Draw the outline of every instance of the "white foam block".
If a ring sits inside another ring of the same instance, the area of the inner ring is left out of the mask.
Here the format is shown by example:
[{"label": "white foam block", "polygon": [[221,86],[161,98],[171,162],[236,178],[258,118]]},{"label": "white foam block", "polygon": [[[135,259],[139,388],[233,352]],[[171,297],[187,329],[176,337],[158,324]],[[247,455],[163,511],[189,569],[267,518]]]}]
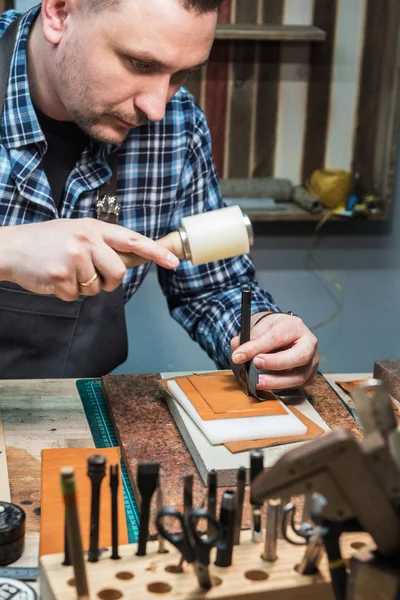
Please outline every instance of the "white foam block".
[{"label": "white foam block", "polygon": [[[192,419],[167,390],[163,390],[163,394],[176,424],[188,448],[197,467],[202,480],[206,485],[209,471],[215,469],[218,474],[218,486],[235,486],[238,467],[246,466],[248,481],[249,475],[250,455],[249,451],[233,454],[223,445],[213,446]],[[322,419],[307,399],[301,390],[290,390],[281,394],[284,401],[289,403],[328,432],[330,429]],[[271,466],[286,452],[307,442],[298,442],[291,444],[275,446],[264,450],[264,466],[267,468]],[[161,373],[162,379],[168,379],[172,377],[184,376],[192,374],[191,372]]]},{"label": "white foam block", "polygon": [[227,419],[208,420],[206,421],[202,419],[186,395],[175,380],[168,380],[167,385],[169,390],[172,395],[206,437],[212,445],[276,437],[303,435],[307,432],[307,427],[293,414],[287,409],[284,403],[280,402],[286,413],[285,415],[277,415]]}]

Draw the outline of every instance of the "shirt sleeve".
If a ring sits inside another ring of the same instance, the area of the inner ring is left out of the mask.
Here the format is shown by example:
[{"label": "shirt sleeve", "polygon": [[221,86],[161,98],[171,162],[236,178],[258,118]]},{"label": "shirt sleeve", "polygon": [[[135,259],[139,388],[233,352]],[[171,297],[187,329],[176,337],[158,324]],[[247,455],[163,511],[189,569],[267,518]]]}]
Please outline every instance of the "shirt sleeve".
[{"label": "shirt sleeve", "polygon": [[[158,268],[158,278],[163,291],[167,298],[170,312],[174,319],[183,326],[192,338],[196,340],[220,369],[229,368],[230,351],[230,340],[240,331],[241,287],[246,284],[251,286],[252,292],[251,314],[266,311],[281,312],[270,294],[259,286],[255,278],[255,270],[251,258],[247,255],[234,258],[195,266],[184,259],[179,266],[175,271]],[[192,143],[188,152],[181,179],[179,194],[170,229],[175,231],[180,225],[183,217],[224,207],[220,192],[218,179],[212,155],[210,134],[204,115],[196,105]]]}]

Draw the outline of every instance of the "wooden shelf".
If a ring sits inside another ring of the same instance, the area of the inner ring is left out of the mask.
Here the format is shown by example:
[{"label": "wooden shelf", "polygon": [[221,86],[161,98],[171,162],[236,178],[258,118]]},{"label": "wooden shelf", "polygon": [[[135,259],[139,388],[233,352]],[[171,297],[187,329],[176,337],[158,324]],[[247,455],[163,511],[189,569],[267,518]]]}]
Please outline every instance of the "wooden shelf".
[{"label": "wooden shelf", "polygon": [[[252,223],[273,222],[312,222],[316,223],[320,221],[326,213],[326,210],[318,213],[309,213],[306,211],[299,209],[281,211],[277,210],[269,211],[246,211],[242,205],[242,209],[247,215]],[[366,217],[368,218],[358,217],[348,218],[335,215],[331,215],[329,218],[329,222],[353,223],[362,221],[366,223],[368,222],[387,221],[388,216],[384,214],[376,214]]]},{"label": "wooden shelf", "polygon": [[220,24],[217,27],[215,38],[221,40],[241,40],[264,41],[304,42],[323,42],[326,38],[326,32],[319,28],[314,26],[292,25],[248,25]]}]

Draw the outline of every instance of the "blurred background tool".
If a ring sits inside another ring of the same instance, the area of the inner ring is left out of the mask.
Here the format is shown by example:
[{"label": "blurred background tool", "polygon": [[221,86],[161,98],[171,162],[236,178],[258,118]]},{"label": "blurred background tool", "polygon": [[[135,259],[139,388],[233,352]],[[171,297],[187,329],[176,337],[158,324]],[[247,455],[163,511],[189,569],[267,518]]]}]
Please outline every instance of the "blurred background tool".
[{"label": "blurred background tool", "polygon": [[[208,472],[207,497],[207,512],[216,519],[217,507],[217,473],[214,469]],[[208,536],[210,536],[212,532],[209,529],[207,532]],[[209,527],[212,527],[212,525],[209,521]]]},{"label": "blurred background tool", "polygon": [[[192,510],[186,518],[180,511],[170,507],[166,507],[159,511],[156,518],[156,526],[158,531],[164,538],[178,549],[182,556],[182,559],[188,563],[193,564],[200,588],[210,589],[212,586],[209,570],[210,556],[211,549],[215,546],[219,537],[220,527],[218,521],[212,517],[205,509],[198,509]],[[212,524],[214,533],[212,536],[204,535],[202,530],[198,528],[198,523],[205,520],[207,522],[206,531],[208,528],[208,520]],[[176,533],[177,527],[177,524],[180,530]]]},{"label": "blurred background tool", "polygon": [[236,499],[235,531],[234,534],[234,545],[239,545],[241,532],[243,511],[244,499],[246,480],[246,469],[243,465],[238,469],[237,476]]},{"label": "blurred background tool", "polygon": [[219,521],[221,530],[217,545],[217,551],[215,563],[216,566],[226,568],[231,566],[234,544],[235,515],[236,511],[236,503],[235,492],[232,490],[225,490],[222,495]]},{"label": "blurred background tool", "polygon": [[100,493],[102,480],[104,479],[106,472],[106,456],[99,454],[93,454],[88,457],[87,462],[87,474],[91,482],[91,505],[90,528],[90,543],[88,555],[88,560],[91,562],[97,562],[99,555],[99,533],[100,511]]},{"label": "blurred background tool", "polygon": [[61,487],[65,505],[67,510],[68,541],[73,568],[77,599],[80,600],[89,600],[89,591],[83,550],[76,495],[75,476],[73,468],[69,467],[64,467],[61,471]]},{"label": "blurred background tool", "polygon": [[[262,507],[263,503],[254,498],[252,493],[253,487],[251,487],[250,498],[252,513],[252,536],[253,542],[260,543],[262,540]],[[263,472],[264,466],[264,455],[263,450],[258,449],[250,451],[250,483],[252,484],[255,479]]]},{"label": "blurred background tool", "polygon": [[120,558],[118,551],[118,503],[117,498],[119,483],[119,464],[110,465],[109,472],[110,483],[111,499],[111,515],[112,537],[112,552],[111,559],[116,560]]},{"label": "blurred background tool", "polygon": [[141,497],[140,516],[140,523],[139,536],[137,556],[146,556],[146,547],[148,538],[150,513],[151,502],[153,495],[159,484],[159,469],[160,465],[157,463],[139,463],[137,471],[137,486]]},{"label": "blurred background tool", "polygon": [[281,501],[276,499],[272,499],[267,502],[266,531],[264,551],[262,557],[265,561],[274,562],[277,558],[277,546],[279,523],[280,507]]}]

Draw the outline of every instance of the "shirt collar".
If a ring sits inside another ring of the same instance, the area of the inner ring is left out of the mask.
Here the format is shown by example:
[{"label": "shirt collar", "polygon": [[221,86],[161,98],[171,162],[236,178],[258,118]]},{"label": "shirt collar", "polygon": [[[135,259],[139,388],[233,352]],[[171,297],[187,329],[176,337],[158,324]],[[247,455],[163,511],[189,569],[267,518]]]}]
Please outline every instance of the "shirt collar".
[{"label": "shirt collar", "polygon": [[26,55],[29,32],[32,25],[40,10],[40,4],[27,12],[23,17],[18,30],[10,72],[1,128],[1,136],[3,144],[9,148],[16,148],[46,141],[38,122],[31,99],[27,71],[27,62]]}]

